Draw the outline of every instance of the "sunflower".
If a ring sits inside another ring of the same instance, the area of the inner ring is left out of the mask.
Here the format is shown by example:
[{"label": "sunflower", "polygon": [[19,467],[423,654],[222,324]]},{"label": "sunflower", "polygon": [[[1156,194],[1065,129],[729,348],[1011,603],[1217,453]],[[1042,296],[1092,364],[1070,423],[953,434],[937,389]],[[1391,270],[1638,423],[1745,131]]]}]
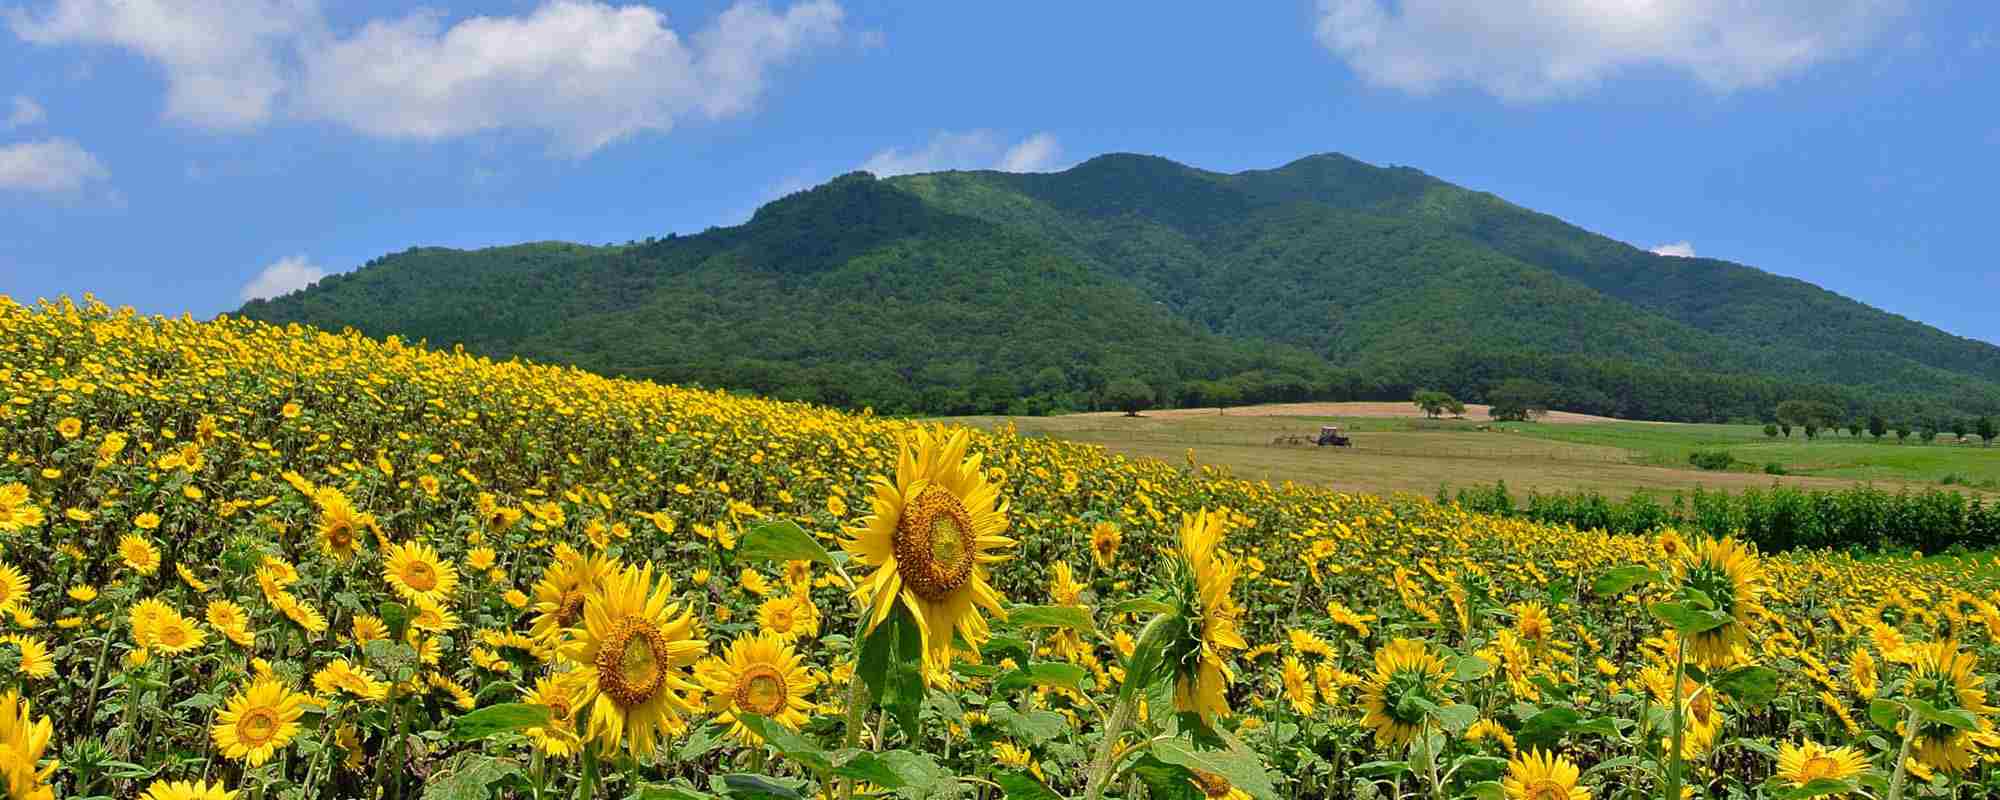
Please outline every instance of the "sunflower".
[{"label": "sunflower", "polygon": [[871,611],[866,630],[871,631],[889,616],[898,600],[913,614],[932,670],[942,670],[952,656],[954,631],[965,638],[972,658],[990,635],[979,606],[1004,620],[1001,595],[987,582],[987,566],[1009,558],[999,551],[1016,543],[1000,535],[1008,529],[1007,507],[981,469],[981,456],[965,456],[970,434],[962,429],[946,435],[923,430],[901,444],[894,482],[879,478],[873,483],[872,513],[840,544],[862,564],[876,568],[855,591]]},{"label": "sunflower", "polygon": [[128,612],[128,618],[134,642],[143,648],[152,646],[154,631],[160,620],[178,614],[169,605],[155,598],[147,598],[134,604]]},{"label": "sunflower", "polygon": [[38,720],[33,717],[30,703],[19,696],[18,690],[11,689],[0,698],[0,779],[4,780],[5,797],[9,800],[53,800],[54,796],[50,781],[57,767],[55,761],[40,767],[40,762],[53,736],[53,722],[46,714]]},{"label": "sunflower", "polygon": [[413,602],[412,614],[408,623],[411,628],[433,634],[444,634],[459,627],[460,620],[452,611],[437,603],[420,597]]},{"label": "sunflower", "polygon": [[385,622],[377,616],[366,614],[357,614],[351,619],[350,628],[350,635],[356,645],[365,648],[367,644],[373,641],[387,639],[390,633]]},{"label": "sunflower", "polygon": [[10,634],[0,638],[0,640],[15,645],[19,652],[17,668],[21,674],[34,678],[48,678],[55,674],[55,662],[46,644],[37,639],[22,634]]},{"label": "sunflower", "polygon": [[529,634],[537,639],[552,642],[561,637],[564,630],[582,622],[586,598],[600,589],[606,577],[616,574],[624,568],[616,560],[602,554],[584,555],[564,545],[557,545],[555,558],[533,588],[536,616]]},{"label": "sunflower", "polygon": [[[1977,654],[1961,651],[1957,642],[1949,640],[1916,646],[1915,668],[1904,690],[1908,697],[1925,701],[1941,711],[1959,710],[1978,716],[1997,710],[1987,704],[1983,678],[1971,672],[1978,661]],[[1919,722],[1913,745],[1915,758],[1928,766],[1955,774],[1965,771],[1973,764],[1968,732],[1938,722]]]},{"label": "sunflower", "polygon": [[1516,742],[1515,738],[1505,726],[1492,718],[1481,718],[1466,729],[1463,735],[1466,741],[1475,743],[1490,740],[1499,746],[1501,752],[1511,754],[1515,752]]},{"label": "sunflower", "polygon": [[1215,773],[1193,768],[1191,781],[1197,790],[1208,800],[1250,800],[1249,795],[1241,789],[1237,788],[1225,777]]},{"label": "sunflower", "polygon": [[1092,528],[1090,541],[1093,560],[1100,569],[1109,569],[1115,565],[1123,536],[1118,526],[1110,522],[1098,522]]},{"label": "sunflower", "polygon": [[1367,623],[1378,620],[1377,615],[1357,613],[1338,601],[1328,601],[1326,610],[1330,618],[1336,625],[1348,628],[1359,638],[1366,639],[1370,634],[1370,629]]},{"label": "sunflower", "polygon": [[1068,563],[1059,561],[1053,567],[1049,591],[1051,603],[1061,606],[1075,606],[1080,604],[1082,591],[1084,587],[1075,580],[1073,571]]},{"label": "sunflower", "polygon": [[1865,700],[1874,698],[1878,688],[1878,674],[1876,664],[1872,656],[1865,647],[1855,647],[1850,658],[1850,680],[1857,695]]},{"label": "sunflower", "polygon": [[1391,748],[1410,743],[1428,723],[1428,713],[1415,705],[1403,702],[1404,698],[1419,698],[1435,704],[1442,704],[1448,669],[1443,660],[1429,652],[1423,641],[1397,638],[1374,653],[1375,671],[1365,682],[1362,690],[1363,726],[1373,729],[1377,744]]},{"label": "sunflower", "polygon": [[458,578],[455,568],[441,560],[436,550],[423,542],[412,541],[403,544],[390,546],[384,558],[384,579],[403,599],[413,601],[420,598],[437,603],[446,602],[457,586]]},{"label": "sunflower", "polygon": [[367,522],[362,515],[357,513],[350,500],[339,489],[332,487],[320,487],[314,492],[313,499],[320,512],[320,517],[317,526],[317,537],[322,550],[338,562],[346,562],[355,558],[359,551],[360,533]]},{"label": "sunflower", "polygon": [[205,616],[208,623],[237,645],[248,648],[254,644],[254,634],[248,629],[248,613],[237,603],[224,599],[210,601],[205,610]]},{"label": "sunflower", "polygon": [[1281,676],[1284,692],[1291,705],[1299,714],[1309,716],[1314,713],[1315,706],[1314,687],[1309,673],[1297,656],[1287,655],[1284,660]]},{"label": "sunflower", "polygon": [[1849,747],[1827,748],[1808,739],[1797,745],[1785,742],[1779,744],[1776,775],[1794,787],[1802,787],[1818,779],[1844,780],[1861,774],[1868,766],[1865,756]]},{"label": "sunflower", "polygon": [[28,596],[31,586],[27,578],[17,569],[10,565],[0,564],[0,613],[11,613],[21,606],[24,599]]},{"label": "sunflower", "polygon": [[[1704,755],[1717,738],[1723,725],[1723,718],[1716,702],[1714,688],[1691,677],[1683,676],[1680,690],[1683,725],[1683,759],[1694,760]],[[1641,679],[1655,702],[1662,706],[1671,706],[1673,702],[1673,670],[1665,666],[1654,666],[1641,670]]]},{"label": "sunflower", "polygon": [[524,695],[522,702],[550,709],[550,722],[544,726],[526,729],[525,733],[544,754],[559,758],[565,758],[580,753],[582,743],[576,724],[576,714],[583,704],[587,687],[578,681],[579,673],[571,672],[539,678],[533,690]]},{"label": "sunflower", "polygon": [[683,669],[700,658],[705,647],[693,617],[672,601],[672,580],[662,573],[656,583],[652,563],[629,567],[604,579],[602,588],[586,600],[581,626],[570,629],[563,655],[583,666],[577,671],[593,696],[587,736],[609,750],[622,746],[637,757],[654,752],[661,731],[670,732],[682,726],[682,715],[695,710],[686,694],[700,690]]},{"label": "sunflower", "polygon": [[253,767],[261,765],[290,743],[300,730],[299,720],[303,714],[303,707],[310,699],[305,695],[291,691],[276,680],[262,678],[233,696],[216,718],[210,732],[217,749],[228,758],[244,762]]},{"label": "sunflower", "polygon": [[225,789],[221,783],[208,783],[204,781],[177,781],[155,780],[141,796],[139,800],[233,800],[239,792]]},{"label": "sunflower", "polygon": [[757,736],[738,721],[737,714],[748,713],[760,715],[795,731],[807,721],[807,713],[814,707],[808,697],[817,684],[791,646],[770,635],[743,636],[732,642],[720,656],[704,659],[696,671],[698,678],[710,694],[710,710],[716,712],[715,723],[729,725],[729,733],[747,743],[756,743]]},{"label": "sunflower", "polygon": [[1554,627],[1545,606],[1538,602],[1525,602],[1515,604],[1509,608],[1516,614],[1515,632],[1522,639],[1536,645],[1544,644],[1553,633]]},{"label": "sunflower", "polygon": [[1248,647],[1237,625],[1242,610],[1230,594],[1239,564],[1220,550],[1224,515],[1205,511],[1183,516],[1178,556],[1170,561],[1175,573],[1171,580],[1173,618],[1186,627],[1165,649],[1164,661],[1175,677],[1174,697],[1177,710],[1199,713],[1205,721],[1231,712],[1226,699],[1227,685],[1235,679],[1230,664],[1230,652]]},{"label": "sunflower", "polygon": [[1579,767],[1564,756],[1532,749],[1516,756],[1508,762],[1506,775],[1502,783],[1506,796],[1510,800],[1588,800],[1591,796],[1590,789],[1578,785],[1580,774]]},{"label": "sunflower", "polygon": [[757,607],[757,618],[760,632],[787,643],[816,637],[819,625],[819,614],[809,599],[795,595],[782,595],[766,600]]},{"label": "sunflower", "polygon": [[389,688],[387,683],[376,680],[365,672],[357,669],[344,659],[335,659],[316,673],[312,680],[316,691],[323,696],[344,693],[363,700],[381,700],[387,697]]},{"label": "sunflower", "polygon": [[1706,668],[1724,667],[1734,662],[1736,648],[1747,644],[1750,621],[1764,611],[1759,601],[1766,585],[1763,567],[1754,550],[1730,538],[1704,540],[1685,549],[1685,556],[1675,563],[1675,570],[1683,586],[1700,591],[1714,602],[1716,611],[1730,617],[1731,621],[1720,626],[1694,635],[1687,643],[1694,660]]},{"label": "sunflower", "polygon": [[119,553],[125,565],[143,576],[150,576],[160,568],[161,556],[159,550],[146,538],[137,534],[126,534],[119,542]]}]

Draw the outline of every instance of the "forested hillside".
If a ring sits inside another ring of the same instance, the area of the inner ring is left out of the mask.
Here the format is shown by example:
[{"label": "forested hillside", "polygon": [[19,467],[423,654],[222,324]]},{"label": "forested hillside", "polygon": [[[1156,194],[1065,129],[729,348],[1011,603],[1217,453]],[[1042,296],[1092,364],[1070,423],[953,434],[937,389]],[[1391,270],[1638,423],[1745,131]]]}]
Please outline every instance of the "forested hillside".
[{"label": "forested hillside", "polygon": [[2000,347],[1951,335],[1796,281],[1719,260],[1662,257],[1406,168],[1379,168],[1332,153],[1229,176],[1154,157],[1117,154],[1048,175],[952,171],[879,180],[860,172],[768,204],[745,225],[606,248],[550,243],[472,251],[420,248],[383,258],[293,295],[245,305],[243,315],[462,344],[475,352],[572,363],[592,371],[712,385],[886,412],[1041,412],[1106,406],[1138,382],[1158,405],[1313,399],[1395,399],[1428,387],[1476,401],[1511,377],[1541,382],[1555,407],[1634,418],[1705,420],[1764,418],[1785,398],[1829,400],[1862,414],[1927,415],[2000,409]]}]

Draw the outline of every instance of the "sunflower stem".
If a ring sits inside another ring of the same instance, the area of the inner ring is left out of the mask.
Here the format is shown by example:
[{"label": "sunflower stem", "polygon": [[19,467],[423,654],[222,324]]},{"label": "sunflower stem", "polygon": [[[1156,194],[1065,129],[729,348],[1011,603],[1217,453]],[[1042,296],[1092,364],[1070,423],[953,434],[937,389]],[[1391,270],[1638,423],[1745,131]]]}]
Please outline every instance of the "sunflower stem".
[{"label": "sunflower stem", "polygon": [[1092,767],[1085,800],[1101,800],[1109,780],[1118,741],[1134,715],[1139,696],[1139,692],[1124,692],[1107,724],[1098,755]]},{"label": "sunflower stem", "polygon": [[1671,800],[1678,800],[1681,794],[1682,776],[1682,759],[1684,732],[1683,686],[1686,662],[1685,651],[1686,635],[1676,635],[1676,667],[1673,680],[1671,716],[1671,740],[1665,797]]},{"label": "sunflower stem", "polygon": [[583,756],[583,773],[577,796],[579,800],[594,800],[599,775],[596,748],[586,745]]},{"label": "sunflower stem", "polygon": [[1917,729],[1917,715],[1914,708],[1909,708],[1904,723],[1904,733],[1897,758],[1897,762],[1890,783],[1887,800],[1901,800],[1904,785],[1907,775],[1907,765]]}]

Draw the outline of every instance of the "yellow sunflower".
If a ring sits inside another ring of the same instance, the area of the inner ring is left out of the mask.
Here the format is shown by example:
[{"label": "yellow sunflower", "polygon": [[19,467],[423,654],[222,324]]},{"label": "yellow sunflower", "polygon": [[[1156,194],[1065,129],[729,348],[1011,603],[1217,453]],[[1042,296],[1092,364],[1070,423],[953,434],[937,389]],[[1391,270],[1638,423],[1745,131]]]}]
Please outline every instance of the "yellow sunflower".
[{"label": "yellow sunflower", "polygon": [[1764,569],[1755,551],[1731,538],[1707,539],[1685,549],[1685,556],[1675,562],[1675,571],[1682,585],[1702,592],[1715,602],[1715,610],[1731,617],[1731,622],[1694,635],[1688,643],[1691,657],[1705,668],[1724,667],[1734,663],[1736,648],[1747,645],[1750,622],[1764,611],[1759,600],[1765,588]]},{"label": "yellow sunflower", "polygon": [[[1983,678],[1972,671],[1979,659],[1977,653],[1963,652],[1955,640],[1916,645],[1916,659],[1914,669],[1904,691],[1908,697],[1926,701],[1939,710],[1957,710],[1980,716],[1997,710],[1987,704]],[[1971,733],[1939,723],[1926,721],[1918,723],[1913,746],[1915,760],[1933,768],[1956,774],[1969,769],[1974,761],[1970,745]]]},{"label": "yellow sunflower", "polygon": [[19,691],[10,689],[0,699],[0,771],[7,800],[53,800],[54,794],[50,782],[57,765],[53,760],[43,767],[40,762],[53,736],[53,722],[46,714],[38,720],[33,716],[30,703],[19,696]]},{"label": "yellow sunflower", "polygon": [[141,796],[139,800],[233,800],[239,792],[225,789],[221,783],[210,783],[203,781],[177,781],[155,780]]},{"label": "yellow sunflower", "polygon": [[231,697],[209,730],[217,749],[229,759],[245,762],[253,767],[263,764],[292,741],[301,730],[298,722],[310,697],[291,691],[276,680],[262,678]]},{"label": "yellow sunflower", "polygon": [[436,550],[423,542],[413,541],[390,546],[384,558],[384,580],[405,600],[423,599],[438,603],[445,603],[457,587],[458,577],[455,568],[441,560]]},{"label": "yellow sunflower", "polygon": [[1547,612],[1546,606],[1538,602],[1522,602],[1509,607],[1516,614],[1515,631],[1520,638],[1536,645],[1544,644],[1554,632],[1554,625]]},{"label": "yellow sunflower", "polygon": [[547,707],[550,711],[550,722],[546,726],[531,728],[524,731],[538,749],[550,756],[564,759],[581,751],[582,742],[576,723],[576,715],[586,700],[587,686],[579,681],[580,673],[570,672],[539,678],[533,690],[524,695],[522,702]]},{"label": "yellow sunflower", "polygon": [[819,624],[819,614],[809,599],[795,595],[781,595],[765,601],[758,606],[757,615],[760,632],[787,643],[805,639],[809,640],[817,636]]},{"label": "yellow sunflower", "polygon": [[671,733],[683,726],[682,715],[695,710],[687,695],[701,689],[688,678],[686,667],[698,660],[705,648],[693,617],[672,601],[672,580],[662,573],[656,583],[652,563],[642,567],[630,566],[604,579],[602,588],[586,600],[581,626],[570,629],[564,655],[582,666],[577,672],[593,694],[586,736],[608,750],[623,746],[637,758],[653,753],[662,732]]},{"label": "yellow sunflower", "polygon": [[749,744],[758,738],[737,720],[737,714],[750,713],[760,715],[795,731],[805,723],[813,704],[808,698],[818,683],[805,668],[803,658],[777,637],[766,635],[740,637],[730,644],[721,655],[704,659],[697,668],[697,677],[710,694],[710,710],[716,713],[715,723],[729,725],[729,733]]},{"label": "yellow sunflower", "polygon": [[1293,709],[1299,714],[1309,716],[1313,714],[1315,709],[1314,686],[1309,673],[1297,656],[1287,655],[1284,659],[1281,676],[1284,692]]},{"label": "yellow sunflower", "polygon": [[1849,747],[1827,748],[1813,741],[1806,740],[1797,745],[1787,742],[1779,743],[1776,776],[1795,787],[1802,787],[1818,779],[1843,780],[1857,776],[1868,768],[1867,758],[1859,752]]},{"label": "yellow sunflower", "polygon": [[32,678],[48,678],[55,674],[55,662],[46,644],[37,639],[22,634],[10,634],[0,638],[0,640],[15,645],[19,652],[17,668],[20,673]]},{"label": "yellow sunflower", "polygon": [[1099,522],[1092,526],[1091,539],[1091,547],[1093,559],[1097,566],[1102,569],[1114,567],[1123,536],[1118,526],[1110,522]]},{"label": "yellow sunflower", "polygon": [[1415,697],[1440,705],[1445,701],[1444,691],[1448,668],[1442,659],[1428,651],[1427,646],[1421,640],[1397,639],[1374,652],[1375,671],[1363,684],[1361,700],[1364,714],[1361,724],[1373,730],[1377,743],[1389,749],[1410,743],[1429,723],[1427,711],[1404,704],[1402,698]]},{"label": "yellow sunflower", "polygon": [[28,597],[31,585],[22,572],[10,565],[0,564],[0,613],[11,613],[23,605],[23,601]]},{"label": "yellow sunflower", "polygon": [[1872,656],[1865,647],[1855,647],[1850,658],[1850,680],[1857,695],[1865,700],[1874,698],[1878,688],[1878,675],[1877,666]]},{"label": "yellow sunflower", "polygon": [[901,444],[894,482],[878,478],[873,485],[872,512],[840,544],[861,564],[875,569],[855,591],[870,610],[869,632],[887,618],[898,601],[911,612],[919,628],[930,668],[941,671],[952,657],[954,632],[966,639],[971,657],[991,635],[979,607],[1004,620],[1001,594],[987,582],[987,566],[1009,558],[1000,551],[1016,543],[1002,535],[1008,528],[1007,510],[996,485],[988,482],[981,468],[981,456],[965,456],[970,434],[963,429],[945,435],[922,430]]},{"label": "yellow sunflower", "polygon": [[1508,800],[1588,800],[1592,795],[1589,789],[1579,785],[1580,769],[1564,756],[1532,749],[1515,757],[1509,761],[1502,785]]},{"label": "yellow sunflower", "polygon": [[1171,561],[1176,574],[1171,581],[1174,618],[1183,622],[1187,629],[1165,647],[1164,660],[1174,676],[1174,699],[1177,710],[1199,713],[1206,722],[1231,713],[1226,699],[1227,686],[1234,680],[1230,652],[1248,648],[1237,624],[1242,610],[1230,594],[1240,566],[1219,548],[1223,532],[1223,515],[1203,511],[1183,516],[1178,557]]},{"label": "yellow sunflower", "polygon": [[1206,800],[1251,800],[1247,792],[1235,787],[1227,778],[1218,774],[1193,768],[1191,781]]},{"label": "yellow sunflower", "polygon": [[346,562],[355,558],[359,551],[360,534],[366,522],[361,514],[357,513],[350,500],[339,489],[332,487],[319,487],[312,497],[321,514],[317,526],[317,537],[322,550],[338,562]]},{"label": "yellow sunflower", "polygon": [[388,639],[390,632],[385,622],[377,616],[366,614],[357,614],[351,619],[350,628],[350,635],[356,645],[365,648],[369,642]]},{"label": "yellow sunflower", "polygon": [[382,700],[388,696],[389,684],[375,679],[364,671],[357,669],[344,659],[336,659],[313,675],[314,688],[321,696],[331,696],[342,692],[363,700]]},{"label": "yellow sunflower", "polygon": [[240,646],[249,647],[254,644],[254,635],[248,627],[248,614],[239,604],[229,600],[219,599],[210,602],[206,607],[205,614],[207,622],[231,641]]},{"label": "yellow sunflower", "polygon": [[119,553],[125,565],[143,576],[150,576],[160,568],[161,556],[159,550],[146,538],[137,534],[127,534],[120,540]]},{"label": "yellow sunflower", "polygon": [[557,545],[555,558],[533,588],[535,617],[530,633],[535,639],[552,642],[561,637],[565,630],[581,623],[586,597],[600,590],[605,579],[624,569],[617,560],[602,554],[584,555],[565,545]]}]

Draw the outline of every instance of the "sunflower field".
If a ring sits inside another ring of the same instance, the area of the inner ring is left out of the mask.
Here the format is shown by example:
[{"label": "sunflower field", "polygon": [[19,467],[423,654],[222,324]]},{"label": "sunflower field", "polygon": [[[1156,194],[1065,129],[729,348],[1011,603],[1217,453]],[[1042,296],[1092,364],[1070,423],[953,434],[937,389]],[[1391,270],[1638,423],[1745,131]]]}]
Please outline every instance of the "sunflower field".
[{"label": "sunflower field", "polygon": [[1235,479],[1188,454],[1184,464],[1126,460],[1096,447],[632,381],[302,327],[142,316],[94,302],[0,300],[0,768],[7,797],[282,798],[1008,798],[1623,798],[1984,797],[2000,795],[2000,743],[1987,678],[2000,669],[2000,580],[1992,558],[1862,560],[1826,552],[1763,553],[1730,537],[1617,535],[1477,514],[1417,497],[1383,498]]}]

